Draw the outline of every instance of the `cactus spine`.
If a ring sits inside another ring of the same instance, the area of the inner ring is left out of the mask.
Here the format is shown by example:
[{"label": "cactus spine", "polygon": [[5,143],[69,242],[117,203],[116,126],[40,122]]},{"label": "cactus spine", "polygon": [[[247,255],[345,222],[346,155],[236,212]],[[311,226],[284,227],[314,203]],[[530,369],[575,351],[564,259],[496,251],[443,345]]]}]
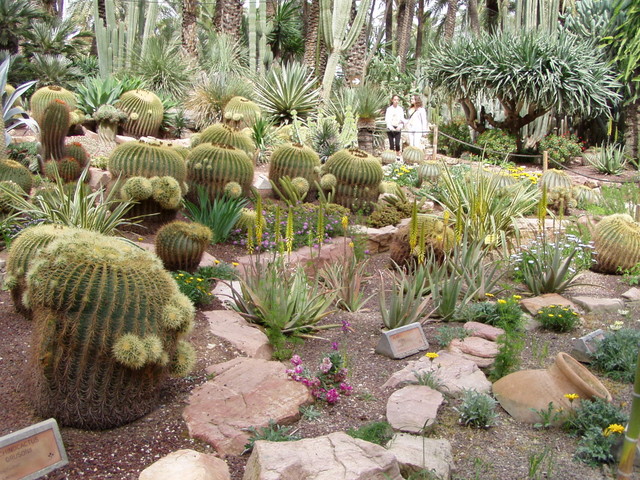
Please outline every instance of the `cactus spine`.
[{"label": "cactus spine", "polygon": [[285,176],[292,178],[302,177],[309,183],[309,191],[306,197],[311,199],[315,193],[315,182],[320,180],[318,172],[321,165],[318,154],[308,147],[298,144],[283,144],[276,148],[272,154],[270,162],[269,179],[277,185],[279,184],[279,179]]},{"label": "cactus spine", "polygon": [[360,210],[371,211],[379,196],[379,186],[383,177],[383,172],[379,160],[362,150],[354,148],[341,150],[332,155],[323,167],[322,172],[334,175],[337,181],[335,197],[335,202],[354,211]]},{"label": "cactus spine", "polygon": [[242,132],[237,131],[230,127],[230,126],[218,123],[210,126],[201,132],[198,140],[199,144],[208,142],[231,146],[244,151],[252,159],[255,150],[255,146],[252,140],[247,135]]},{"label": "cactus spine", "polygon": [[31,113],[31,117],[35,119],[41,127],[45,110],[50,103],[55,100],[61,100],[66,103],[69,111],[74,111],[77,107],[77,102],[75,94],[59,86],[49,86],[38,89],[32,96],[30,100]]},{"label": "cactus spine", "polygon": [[232,146],[216,144],[204,143],[194,148],[187,157],[188,180],[191,187],[191,192],[195,193],[195,187],[199,185],[206,189],[211,200],[223,194],[226,186],[230,182],[236,182],[241,186],[244,193],[248,194],[253,178],[254,170],[253,163],[245,152]]},{"label": "cactus spine", "polygon": [[630,269],[640,262],[640,223],[634,221],[632,217],[626,214],[615,214],[603,218],[596,226],[593,239],[596,252],[596,263],[592,268],[597,271],[615,274],[626,269]]},{"label": "cactus spine", "polygon": [[163,226],[157,233],[155,244],[155,251],[162,261],[167,270],[177,270],[194,271],[198,266],[206,247],[210,244],[212,237],[212,233],[210,229],[204,225],[197,223],[190,223],[179,221],[175,221]]},{"label": "cactus spine", "polygon": [[45,108],[40,126],[41,128],[41,141],[43,149],[43,160],[61,160],[65,155],[65,138],[70,126],[70,114],[68,105],[63,100],[54,100]]},{"label": "cactus spine", "polygon": [[116,107],[129,115],[128,120],[123,124],[124,131],[131,135],[138,137],[145,136],[157,136],[163,119],[164,109],[162,102],[154,93],[143,90],[133,90],[124,93],[117,102]]},{"label": "cactus spine", "polygon": [[26,295],[31,306],[35,323],[31,366],[34,372],[34,402],[37,413],[44,417],[54,416],[63,425],[94,429],[112,428],[132,421],[153,409],[157,402],[160,384],[169,372],[188,373],[194,357],[192,348],[180,338],[191,328],[194,311],[188,299],[179,292],[174,280],[154,255],[133,245],[92,232],[82,231],[73,236],[65,235],[56,239],[38,253],[28,270]]}]

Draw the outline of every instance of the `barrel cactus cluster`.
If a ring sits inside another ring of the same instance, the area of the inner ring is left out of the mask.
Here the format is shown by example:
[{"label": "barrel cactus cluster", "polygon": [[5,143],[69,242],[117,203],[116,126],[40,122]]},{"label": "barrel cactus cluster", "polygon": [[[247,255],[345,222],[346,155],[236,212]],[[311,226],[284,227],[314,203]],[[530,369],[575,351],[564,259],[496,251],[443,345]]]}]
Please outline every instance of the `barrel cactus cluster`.
[{"label": "barrel cactus cluster", "polygon": [[377,201],[380,191],[380,184],[383,178],[383,171],[380,161],[363,150],[355,148],[340,150],[331,156],[323,167],[320,185],[323,190],[335,190],[334,202],[355,211],[370,212]]},{"label": "barrel cactus cluster", "polygon": [[0,162],[0,181],[9,181],[13,182],[19,186],[25,194],[29,194],[33,186],[33,176],[27,167],[13,160],[3,159]]},{"label": "barrel cactus cluster", "polygon": [[191,329],[194,310],[189,300],[179,292],[177,285],[158,258],[149,252],[121,239],[87,231],[47,225],[27,228],[15,242],[25,237],[24,245],[29,247],[29,256],[20,248],[12,248],[8,260],[11,266],[8,281],[11,287],[23,289],[20,301],[30,312],[34,322],[34,333],[30,366],[33,385],[31,397],[39,416],[54,417],[63,425],[93,429],[111,428],[130,422],[147,413],[156,406],[162,381],[168,374],[183,375],[188,374],[194,363],[195,353],[183,336]]},{"label": "barrel cactus cluster", "polygon": [[115,106],[121,111],[127,114],[128,118],[123,125],[123,129],[125,133],[136,137],[148,136],[157,137],[163,120],[164,110],[162,102],[158,96],[151,92],[140,89],[124,92]]},{"label": "barrel cactus cluster", "polygon": [[206,247],[210,244],[212,237],[212,231],[204,225],[194,222],[190,223],[179,221],[174,221],[163,226],[157,233],[155,244],[155,249],[156,253],[162,261],[166,269],[173,271],[177,270],[192,271],[197,268],[201,260]]},{"label": "barrel cactus cluster", "polygon": [[255,150],[255,146],[251,138],[241,131],[238,131],[228,125],[219,123],[210,126],[203,130],[196,139],[192,139],[191,147],[195,147],[201,144],[208,143],[212,143],[231,146],[244,151],[252,159]]},{"label": "barrel cactus cluster", "polygon": [[615,214],[603,218],[596,226],[594,231],[593,240],[596,252],[596,262],[592,268],[597,271],[605,273],[618,274],[625,270],[629,270],[640,262],[640,224],[627,214]]},{"label": "barrel cactus cluster", "polygon": [[237,96],[230,99],[224,107],[223,116],[225,124],[226,124],[237,130],[241,130],[247,127],[251,127],[262,114],[260,107],[254,102],[241,96]]},{"label": "barrel cactus cluster", "polygon": [[59,86],[48,86],[39,89],[32,95],[30,101],[31,113],[31,117],[35,119],[41,127],[43,120],[45,111],[47,107],[52,101],[57,100],[64,102],[70,112],[74,111],[77,106],[77,100],[74,93]]},{"label": "barrel cactus cluster", "polygon": [[316,191],[315,183],[319,181],[319,173],[321,165],[318,154],[309,147],[298,144],[285,143],[276,148],[271,155],[269,175],[269,179],[277,185],[280,179],[284,177],[289,177],[293,183],[302,186],[306,186],[307,193],[302,196],[312,201]]}]

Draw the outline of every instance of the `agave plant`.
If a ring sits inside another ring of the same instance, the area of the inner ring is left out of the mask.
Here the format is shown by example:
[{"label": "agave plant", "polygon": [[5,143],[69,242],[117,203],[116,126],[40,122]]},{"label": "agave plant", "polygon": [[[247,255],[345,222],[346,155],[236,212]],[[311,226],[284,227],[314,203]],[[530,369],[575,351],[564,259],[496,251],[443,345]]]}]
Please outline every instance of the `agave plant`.
[{"label": "agave plant", "polygon": [[618,145],[611,144],[609,145],[604,145],[594,153],[590,154],[585,154],[584,156],[588,163],[601,173],[612,175],[618,175],[622,173],[626,167],[627,161],[623,147]]},{"label": "agave plant", "polygon": [[105,105],[114,105],[124,92],[122,84],[113,77],[110,76],[105,79],[98,77],[90,78],[86,78],[84,82],[76,87],[76,92],[78,103],[78,108],[86,114],[91,115],[97,111],[100,106]]},{"label": "agave plant", "polygon": [[3,120],[5,129],[1,133],[5,136],[5,140],[8,145],[11,142],[10,131],[21,126],[26,126],[36,133],[39,133],[39,127],[36,121],[27,114],[24,109],[17,105],[23,93],[36,83],[36,81],[27,82],[17,87],[13,93],[9,95],[5,90],[10,63],[10,58],[7,58],[0,66],[0,92],[2,92],[2,108]]},{"label": "agave plant", "polygon": [[294,114],[300,119],[305,119],[317,109],[320,91],[316,88],[312,75],[303,64],[292,62],[270,70],[264,79],[257,84],[257,100],[262,109],[278,123],[289,123],[293,120]]}]

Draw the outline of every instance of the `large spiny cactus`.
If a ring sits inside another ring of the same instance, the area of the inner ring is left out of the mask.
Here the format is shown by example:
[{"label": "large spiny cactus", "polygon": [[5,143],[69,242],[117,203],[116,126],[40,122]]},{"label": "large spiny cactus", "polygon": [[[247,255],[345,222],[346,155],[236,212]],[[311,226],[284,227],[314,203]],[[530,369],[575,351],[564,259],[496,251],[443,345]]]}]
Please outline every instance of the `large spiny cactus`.
[{"label": "large spiny cactus", "polygon": [[70,126],[70,113],[68,105],[64,101],[56,99],[49,103],[45,109],[40,124],[41,131],[40,135],[43,152],[43,158],[45,161],[50,160],[61,160],[65,155],[65,138]]},{"label": "large spiny cactus", "polygon": [[246,127],[251,127],[262,114],[260,107],[256,103],[251,101],[246,98],[239,96],[231,98],[227,103],[224,108],[223,116],[226,124],[227,124],[238,130],[240,130]]},{"label": "large spiny cactus", "polygon": [[330,157],[322,169],[322,173],[335,176],[337,183],[335,189],[335,203],[354,210],[371,211],[379,196],[379,186],[383,177],[382,167],[379,160],[362,150],[355,149],[344,149],[337,152]]},{"label": "large spiny cactus", "polygon": [[571,189],[572,185],[571,177],[565,172],[560,170],[554,169],[549,169],[542,175],[538,182],[538,186],[541,188],[547,188],[547,190],[550,190],[558,188],[566,188]]},{"label": "large spiny cactus", "polygon": [[86,231],[73,235],[62,235],[40,251],[28,268],[25,298],[33,312],[34,323],[33,354],[31,358],[32,377],[34,382],[33,399],[37,413],[43,417],[54,417],[63,425],[94,429],[112,428],[132,421],[153,409],[157,402],[161,382],[168,373],[185,375],[194,363],[194,350],[181,338],[191,327],[194,311],[190,301],[179,292],[176,284],[157,257],[145,250],[117,239]]},{"label": "large spiny cactus", "polygon": [[49,86],[38,89],[30,98],[31,116],[33,118],[41,125],[46,107],[54,100],[60,100],[64,101],[70,111],[76,110],[77,105],[77,101],[74,93],[58,86]]},{"label": "large spiny cactus", "polygon": [[207,143],[203,143],[194,148],[189,154],[186,161],[188,173],[188,180],[191,188],[192,196],[196,191],[196,187],[201,185],[207,192],[211,200],[222,195],[228,182],[236,182],[241,186],[244,193],[248,194],[253,178],[254,170],[253,163],[245,152],[232,146]]},{"label": "large spiny cactus", "polygon": [[155,244],[155,251],[167,270],[179,270],[192,271],[196,269],[199,264],[206,247],[210,244],[212,237],[212,231],[207,227],[199,223],[190,223],[179,221],[175,221],[163,226],[157,233]]},{"label": "large spiny cactus", "polygon": [[33,176],[26,166],[24,166],[18,162],[12,160],[4,159],[0,161],[0,182],[5,180],[14,182],[22,188],[26,194],[29,194],[33,185]]},{"label": "large spiny cactus", "polygon": [[192,146],[196,146],[203,143],[214,143],[228,145],[244,151],[252,159],[255,151],[255,145],[249,136],[242,132],[234,130],[230,126],[218,123],[210,126],[201,132],[198,138],[198,143],[192,143]]},{"label": "large spiny cactus", "polygon": [[311,200],[315,192],[315,182],[319,181],[319,172],[321,164],[318,154],[308,147],[298,144],[283,144],[276,148],[271,156],[270,162],[269,179],[278,185],[279,179],[285,176],[292,178],[303,177],[309,184],[309,191],[307,197]]},{"label": "large spiny cactus", "polygon": [[597,271],[614,274],[631,268],[640,263],[640,223],[634,221],[632,217],[626,214],[615,214],[603,218],[596,226],[593,238],[595,249],[597,253],[596,262],[592,268]]},{"label": "large spiny cactus", "polygon": [[136,137],[147,136],[157,137],[163,119],[164,109],[162,102],[158,96],[151,92],[139,89],[129,91],[124,93],[116,104],[116,107],[129,115],[128,120],[124,123],[123,128],[125,132]]}]

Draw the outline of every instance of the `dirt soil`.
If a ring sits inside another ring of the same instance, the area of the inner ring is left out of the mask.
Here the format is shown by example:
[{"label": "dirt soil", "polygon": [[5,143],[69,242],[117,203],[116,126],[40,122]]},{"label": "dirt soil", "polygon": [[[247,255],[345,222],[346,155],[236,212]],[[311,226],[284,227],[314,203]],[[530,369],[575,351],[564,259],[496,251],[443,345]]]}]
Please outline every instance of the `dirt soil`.
[{"label": "dirt soil", "polygon": [[[163,388],[159,408],[129,425],[105,431],[87,431],[71,428],[60,428],[70,464],[48,475],[46,479],[137,479],[140,471],[162,457],[178,449],[189,448],[208,453],[215,453],[206,443],[189,438],[186,425],[181,415],[191,389],[206,381],[205,367],[232,359],[239,353],[225,342],[209,333],[203,313],[199,312],[190,339],[198,351],[198,366],[188,378],[168,380]],[[499,425],[484,431],[459,426],[454,408],[459,400],[447,399],[439,411],[437,424],[428,436],[447,439],[451,442],[455,461],[454,479],[511,480],[528,478],[529,458],[546,450],[548,461],[541,469],[539,478],[563,480],[591,480],[613,478],[608,467],[591,468],[573,460],[577,441],[558,429],[536,430],[532,426],[516,422],[499,407]],[[388,268],[389,261],[387,253],[371,256],[369,267],[370,279],[366,291],[373,296],[365,310],[358,313],[337,312],[326,318],[326,323],[340,323],[345,318],[353,328],[347,334],[338,329],[323,331],[323,339],[309,340],[293,348],[307,366],[315,367],[334,341],[348,354],[349,380],[355,388],[352,396],[343,398],[333,407],[319,402],[315,406],[323,413],[316,421],[302,420],[293,426],[295,433],[305,438],[358,427],[367,423],[385,419],[386,402],[393,390],[380,388],[391,374],[405,366],[408,361],[417,359],[421,354],[400,360],[392,360],[374,353],[380,334],[381,321],[377,303],[378,289],[377,272]],[[0,292],[0,437],[43,420],[35,415],[30,404],[30,393],[26,387],[33,324],[15,313],[9,292]],[[628,328],[637,328],[639,310],[636,306],[629,315],[585,316],[583,324],[575,331],[565,334],[551,333],[536,329],[527,332],[521,368],[542,368],[550,364],[558,352],[571,350],[571,341],[598,328],[606,328],[616,320],[622,320]],[[577,287],[566,295],[585,294],[606,297],[617,297],[629,288],[616,277],[586,272],[582,280],[590,286]],[[631,400],[631,385],[614,382],[600,377],[613,396],[614,402],[628,412]],[[244,252],[230,246],[210,247],[210,252],[220,260],[233,261]],[[248,457],[227,457],[233,480],[241,480]],[[440,349],[433,336],[440,324],[430,320],[425,325],[425,332],[432,352]],[[208,309],[217,309],[221,306],[215,301]],[[522,292],[506,291],[505,296]],[[152,236],[145,236],[145,241],[152,241]]]}]

